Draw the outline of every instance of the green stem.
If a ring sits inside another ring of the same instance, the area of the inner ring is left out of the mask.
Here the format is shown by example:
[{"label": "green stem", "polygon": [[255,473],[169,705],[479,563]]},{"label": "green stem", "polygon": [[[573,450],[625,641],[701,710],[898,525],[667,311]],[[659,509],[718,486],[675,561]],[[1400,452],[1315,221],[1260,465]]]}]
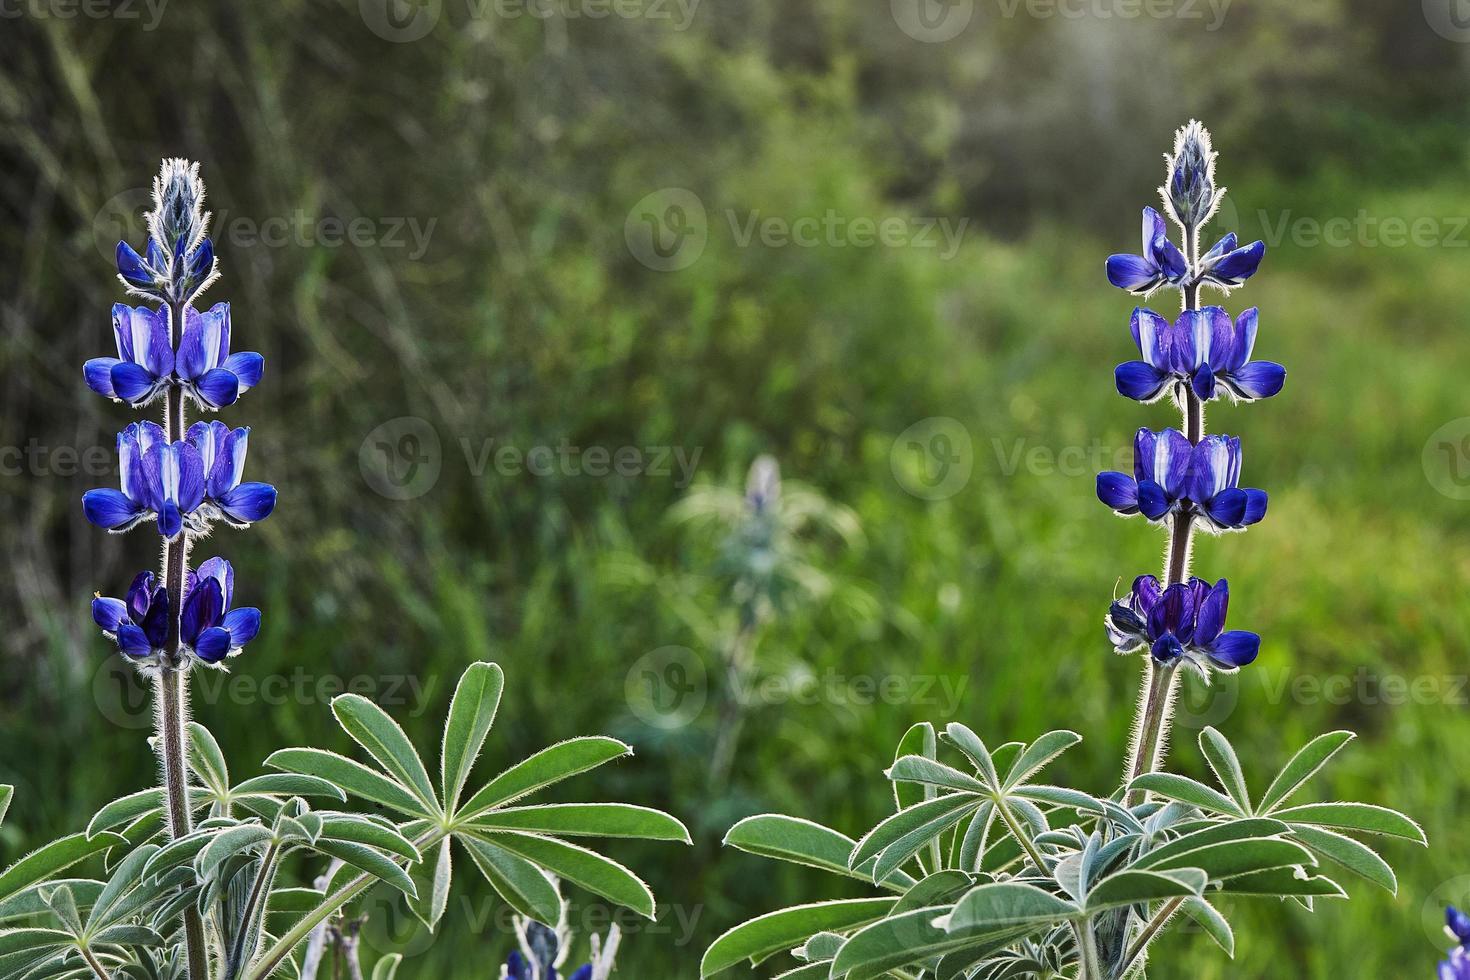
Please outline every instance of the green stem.
[{"label": "green stem", "polygon": [[[314,928],[379,880],[373,875],[364,873],[340,887],[301,919],[257,960],[246,974],[243,980],[266,980],[296,946],[307,938]],[[442,829],[434,829],[413,842],[418,850],[424,850],[442,841],[448,832]]]},{"label": "green stem", "polygon": [[1079,960],[1079,970],[1077,980],[1103,980],[1103,976],[1095,940],[1091,925],[1091,918],[1084,921],[1074,921],[1073,926],[1078,946]]},{"label": "green stem", "polygon": [[242,913],[240,929],[235,941],[227,964],[228,976],[234,978],[244,966],[247,937],[255,933],[254,922],[258,908],[263,923],[265,911],[263,897],[274,874],[274,867],[280,845],[273,843],[264,854],[261,865]]},{"label": "green stem", "polygon": [[88,966],[93,972],[97,980],[111,980],[110,975],[90,950],[83,947],[79,947],[81,954]]},{"label": "green stem", "polygon": [[1001,800],[997,797],[995,805],[1010,832],[1040,872],[1047,873],[1049,869],[1042,855],[1028,835],[1024,832]]},{"label": "green stem", "polygon": [[1164,904],[1142,929],[1129,949],[1118,975],[1120,977],[1126,977],[1129,971],[1145,952],[1149,944],[1163,928],[1166,923],[1178,910],[1186,899],[1177,897]]}]

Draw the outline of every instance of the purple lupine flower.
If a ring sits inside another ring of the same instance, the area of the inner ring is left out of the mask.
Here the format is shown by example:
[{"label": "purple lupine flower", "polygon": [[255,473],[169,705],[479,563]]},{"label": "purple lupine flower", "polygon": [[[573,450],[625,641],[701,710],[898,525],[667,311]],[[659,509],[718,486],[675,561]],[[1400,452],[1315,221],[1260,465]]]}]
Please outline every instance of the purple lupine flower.
[{"label": "purple lupine flower", "polygon": [[[555,966],[549,964],[539,968],[518,951],[513,951],[508,958],[502,974],[503,980],[558,980],[559,974]],[[570,976],[569,980],[591,980],[593,974],[591,965],[587,964],[579,968]]]},{"label": "purple lupine flower", "polygon": [[186,520],[190,522],[204,499],[205,482],[202,461],[197,450],[185,442],[168,443],[161,427],[151,422],[132,423],[117,436],[121,490],[95,489],[83,494],[84,513],[91,523],[117,533],[129,530],[148,518],[155,518],[161,535],[170,541],[182,532]]},{"label": "purple lupine flower", "polygon": [[1099,499],[1121,515],[1128,516],[1141,513],[1150,521],[1157,522],[1182,508],[1193,447],[1186,436],[1174,429],[1166,429],[1157,433],[1142,427],[1134,438],[1134,476],[1112,471],[1102,473],[1097,476],[1096,492]]},{"label": "purple lupine flower", "polygon": [[227,657],[236,655],[259,631],[261,615],[257,607],[230,608],[233,598],[233,569],[227,560],[217,557],[206,561],[195,571],[189,572],[185,581],[180,633],[183,647],[207,665],[217,665]]},{"label": "purple lupine flower", "polygon": [[230,353],[231,322],[229,303],[219,303],[202,314],[191,306],[185,309],[184,324],[177,359],[177,373],[184,391],[203,408],[213,410],[231,404],[244,392],[259,382],[263,368],[263,357],[257,352]]},{"label": "purple lupine flower", "polygon": [[1437,980],[1470,980],[1470,951],[1462,946],[1453,950],[1448,959],[1441,961],[1438,966],[1437,973]]},{"label": "purple lupine flower", "polygon": [[1193,120],[1176,132],[1173,154],[1165,154],[1168,176],[1167,184],[1159,189],[1163,202],[1170,215],[1183,227],[1196,228],[1204,223],[1214,214],[1225,189],[1216,187],[1214,173],[1216,154],[1212,148],[1209,132],[1198,121]]},{"label": "purple lupine flower", "polygon": [[1213,585],[1198,577],[1163,588],[1155,575],[1138,576],[1128,596],[1113,603],[1105,620],[1108,635],[1117,653],[1130,654],[1147,649],[1152,657],[1161,664],[1185,663],[1207,677],[1210,668],[1231,672],[1254,661],[1259,653],[1260,636],[1244,630],[1224,630],[1229,598],[1228,582],[1223,579]]},{"label": "purple lupine flower", "polygon": [[1265,242],[1258,240],[1246,246],[1238,246],[1236,235],[1232,232],[1225,236],[1200,259],[1200,281],[1228,291],[1242,284],[1257,271],[1265,252]]},{"label": "purple lupine flower", "polygon": [[1200,400],[1209,401],[1222,392],[1244,402],[1278,394],[1284,383],[1285,369],[1275,362],[1250,360],[1258,328],[1258,309],[1248,309],[1234,323],[1222,307],[1210,306],[1198,311],[1186,309],[1172,325],[1159,314],[1144,308],[1135,309],[1130,325],[1134,339],[1144,359],[1120,364],[1115,371],[1115,384],[1120,393],[1141,402],[1152,402],[1168,392],[1183,396],[1180,388],[1187,385]]},{"label": "purple lupine flower", "polygon": [[1193,450],[1190,460],[1186,492],[1196,514],[1202,519],[1204,529],[1214,532],[1240,529],[1258,522],[1265,516],[1268,503],[1267,493],[1258,489],[1243,489],[1238,486],[1242,459],[1240,440],[1236,436],[1212,435],[1204,438]]},{"label": "purple lupine flower", "polygon": [[152,572],[145,571],[136,576],[123,599],[95,596],[92,605],[93,617],[105,636],[115,641],[121,653],[133,660],[140,661],[157,657],[165,646],[168,628],[168,591]]},{"label": "purple lupine flower", "polygon": [[133,309],[125,304],[115,304],[111,313],[118,356],[93,358],[84,364],[84,376],[89,387],[107,397],[138,407],[145,405],[164,392],[172,380],[175,358],[170,339],[168,316],[164,310],[155,311],[142,306]]},{"label": "purple lupine flower", "polygon": [[205,504],[202,509],[204,521],[222,519],[236,528],[243,528],[270,515],[276,503],[277,489],[269,484],[254,482],[241,482],[248,448],[249,429],[245,427],[231,429],[221,421],[195,422],[187,431],[187,441],[198,452],[205,476]]},{"label": "purple lupine flower", "polygon": [[1169,240],[1163,217],[1153,207],[1144,207],[1142,219],[1142,255],[1116,254],[1109,257],[1106,263],[1107,278],[1114,285],[1136,295],[1147,295],[1166,283],[1176,284],[1184,279],[1188,272],[1188,264],[1182,252]]}]

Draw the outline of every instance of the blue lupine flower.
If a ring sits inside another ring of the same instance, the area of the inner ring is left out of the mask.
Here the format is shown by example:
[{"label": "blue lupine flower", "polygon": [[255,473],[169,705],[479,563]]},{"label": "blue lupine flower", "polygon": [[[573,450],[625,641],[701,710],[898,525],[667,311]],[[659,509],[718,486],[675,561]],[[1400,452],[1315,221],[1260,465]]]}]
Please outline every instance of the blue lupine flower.
[{"label": "blue lupine flower", "polygon": [[188,575],[185,582],[180,634],[182,646],[206,664],[215,665],[227,657],[237,655],[243,646],[258,634],[260,623],[260,610],[253,607],[231,608],[233,596],[233,569],[227,560],[217,557],[206,561]]},{"label": "blue lupine flower", "polygon": [[1260,636],[1244,630],[1224,630],[1229,598],[1228,582],[1223,579],[1213,585],[1198,577],[1163,588],[1155,575],[1138,576],[1128,596],[1113,603],[1106,618],[1107,633],[1117,652],[1124,655],[1147,649],[1152,657],[1161,664],[1186,663],[1207,677],[1210,667],[1231,672],[1254,661],[1259,653]]},{"label": "blue lupine flower", "polygon": [[1193,447],[1186,436],[1171,428],[1157,433],[1142,427],[1134,438],[1134,476],[1112,471],[1098,474],[1096,490],[1098,498],[1121,515],[1126,516],[1141,513],[1150,521],[1158,522],[1182,508]]},{"label": "blue lupine flower", "polygon": [[1238,246],[1236,235],[1232,232],[1225,236],[1200,259],[1201,281],[1228,290],[1240,285],[1257,271],[1265,252],[1265,243],[1258,240],[1246,246]]},{"label": "blue lupine flower", "polygon": [[228,303],[219,303],[203,314],[190,307],[185,310],[184,325],[177,358],[177,372],[183,389],[203,408],[214,410],[234,402],[238,396],[259,382],[263,368],[263,357],[257,352],[230,353],[230,307]]},{"label": "blue lupine flower", "polygon": [[277,489],[269,484],[255,482],[241,483],[248,447],[249,428],[243,427],[232,430],[221,421],[195,422],[188,430],[186,439],[199,455],[204,475],[204,504],[201,515],[203,522],[221,518],[236,528],[243,528],[270,515],[276,503]]},{"label": "blue lupine flower", "polygon": [[1437,971],[1437,980],[1470,980],[1470,951],[1463,947],[1458,947],[1451,952],[1449,959],[1440,962]]},{"label": "blue lupine flower", "polygon": [[1193,120],[1176,132],[1174,153],[1165,155],[1169,177],[1167,184],[1159,190],[1169,214],[1182,226],[1198,228],[1213,215],[1225,189],[1215,187],[1214,169],[1216,154],[1212,149],[1209,133],[1198,121]]},{"label": "blue lupine flower", "polygon": [[1470,948],[1470,916],[1460,911],[1455,906],[1451,905],[1445,909],[1446,931],[1460,946]]},{"label": "blue lupine flower", "polygon": [[1132,335],[1144,359],[1120,364],[1114,373],[1117,390],[1125,396],[1145,403],[1155,400],[1171,390],[1171,384],[1188,385],[1199,399],[1209,401],[1223,391],[1238,400],[1248,401],[1272,396],[1281,390],[1286,370],[1275,362],[1250,360],[1258,328],[1258,309],[1247,309],[1233,324],[1225,309],[1212,305],[1198,311],[1185,310],[1172,325],[1153,311],[1143,308],[1135,309],[1131,322]]},{"label": "blue lupine flower", "polygon": [[111,313],[118,356],[88,359],[83,369],[88,387],[107,397],[140,407],[162,394],[172,380],[175,359],[170,337],[168,315],[164,310],[154,311],[144,307],[131,308],[125,304],[115,304]]},{"label": "blue lupine flower", "polygon": [[[502,974],[503,980],[558,980],[559,975],[555,967],[549,964],[540,970],[518,951],[510,954]],[[592,980],[592,966],[588,964],[579,968],[570,976],[569,980]]]},{"label": "blue lupine flower", "polygon": [[1188,265],[1182,252],[1168,239],[1164,218],[1152,207],[1144,207],[1142,221],[1142,255],[1118,254],[1110,256],[1106,263],[1107,277],[1113,285],[1139,295],[1147,295],[1166,283],[1176,284],[1184,279],[1188,272]]},{"label": "blue lupine flower", "polygon": [[1216,531],[1239,529],[1259,522],[1266,513],[1268,500],[1266,492],[1258,489],[1243,489],[1238,486],[1242,459],[1240,441],[1236,436],[1212,435],[1205,438],[1192,450],[1186,492],[1195,512],[1203,521],[1205,530]]},{"label": "blue lupine flower", "polygon": [[132,423],[117,438],[121,490],[93,489],[83,495],[84,512],[89,522],[117,533],[129,530],[147,518],[156,518],[160,533],[170,541],[182,532],[185,520],[191,518],[204,500],[205,474],[199,452],[186,442],[168,443],[162,428],[154,422]]},{"label": "blue lupine flower", "polygon": [[136,576],[124,599],[95,596],[92,605],[93,618],[106,636],[116,642],[121,653],[133,660],[141,661],[161,654],[165,645],[168,629],[168,592],[152,572],[145,571]]}]

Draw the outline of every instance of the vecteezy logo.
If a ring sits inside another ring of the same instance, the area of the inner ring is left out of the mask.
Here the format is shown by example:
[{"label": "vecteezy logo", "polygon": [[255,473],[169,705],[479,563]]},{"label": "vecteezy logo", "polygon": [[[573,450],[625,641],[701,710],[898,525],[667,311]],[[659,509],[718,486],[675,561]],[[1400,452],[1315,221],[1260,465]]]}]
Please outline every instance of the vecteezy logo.
[{"label": "vecteezy logo", "polygon": [[902,31],[915,40],[927,43],[941,43],[955,38],[968,26],[975,12],[975,0],[889,0],[893,18]]},{"label": "vecteezy logo", "polygon": [[700,258],[707,243],[708,233],[707,215],[702,200],[690,190],[679,188],[664,188],[641,198],[630,211],[625,222],[625,240],[632,255],[642,264],[657,271],[677,271],[687,268]]},{"label": "vecteezy logo", "polygon": [[136,672],[123,659],[121,655],[115,654],[104,658],[94,676],[92,687],[94,700],[101,713],[108,721],[122,729],[138,731],[151,728],[153,724],[152,698],[147,686],[141,682]]},{"label": "vecteezy logo", "polygon": [[890,452],[890,464],[895,479],[903,489],[917,497],[927,500],[941,500],[954,496],[968,484],[973,467],[973,446],[969,433],[959,421],[946,417],[932,417],[921,420],[908,428],[895,440]]},{"label": "vecteezy logo", "polygon": [[1470,417],[1463,417],[1447,423],[1435,431],[1425,443],[1422,455],[1422,464],[1428,482],[1444,496],[1457,500],[1470,500]]},{"label": "vecteezy logo", "polygon": [[405,43],[419,40],[426,36],[439,20],[442,10],[442,0],[359,0],[360,15],[369,29],[382,39],[397,43]]},{"label": "vecteezy logo", "polygon": [[678,646],[665,646],[646,653],[631,666],[625,681],[625,696],[630,708],[638,718],[653,727],[663,729],[682,728],[694,720],[704,708],[708,695],[708,677],[703,661],[692,650]]},{"label": "vecteezy logo", "polygon": [[102,205],[94,217],[92,224],[94,242],[98,252],[110,267],[115,260],[117,244],[121,241],[126,241],[141,249],[142,241],[148,232],[142,214],[151,204],[151,191],[147,188],[134,188],[115,195]]},{"label": "vecteezy logo", "polygon": [[1459,43],[1470,43],[1470,3],[1465,0],[1422,0],[1423,14],[1431,29],[1444,38]]},{"label": "vecteezy logo", "polygon": [[414,499],[426,493],[436,484],[442,468],[442,447],[436,430],[425,420],[411,415],[393,419],[378,426],[364,439],[359,451],[359,464],[363,477],[372,489],[383,497],[394,500]]}]

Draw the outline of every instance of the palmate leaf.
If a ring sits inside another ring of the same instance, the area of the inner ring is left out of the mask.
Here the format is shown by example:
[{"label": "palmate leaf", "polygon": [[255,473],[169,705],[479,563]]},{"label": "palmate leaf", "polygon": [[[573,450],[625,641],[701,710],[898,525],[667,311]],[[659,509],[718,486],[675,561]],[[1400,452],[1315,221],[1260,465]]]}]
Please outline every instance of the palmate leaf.
[{"label": "palmate leaf", "polygon": [[838,900],[791,907],[756,917],[724,933],[708,948],[701,962],[701,977],[709,977],[747,960],[754,965],[776,953],[786,951],[819,933],[849,931],[883,919],[898,901],[894,897]]},{"label": "palmate leaf", "polygon": [[[808,820],[774,814],[763,814],[743,819],[727,832],[723,843],[749,853],[810,867],[861,880],[871,880],[871,875],[863,873],[863,868],[849,868],[848,862],[856,843],[844,834]],[[898,870],[882,881],[883,886],[901,891],[915,882],[914,877]]]},{"label": "palmate leaf", "polygon": [[451,704],[441,747],[441,785],[446,808],[451,811],[457,808],[460,795],[495,720],[504,686],[504,675],[498,666],[490,663],[476,663],[471,666],[462,677]]},{"label": "palmate leaf", "polygon": [[12,801],[14,793],[14,786],[7,784],[0,784],[0,825],[2,827]]}]

